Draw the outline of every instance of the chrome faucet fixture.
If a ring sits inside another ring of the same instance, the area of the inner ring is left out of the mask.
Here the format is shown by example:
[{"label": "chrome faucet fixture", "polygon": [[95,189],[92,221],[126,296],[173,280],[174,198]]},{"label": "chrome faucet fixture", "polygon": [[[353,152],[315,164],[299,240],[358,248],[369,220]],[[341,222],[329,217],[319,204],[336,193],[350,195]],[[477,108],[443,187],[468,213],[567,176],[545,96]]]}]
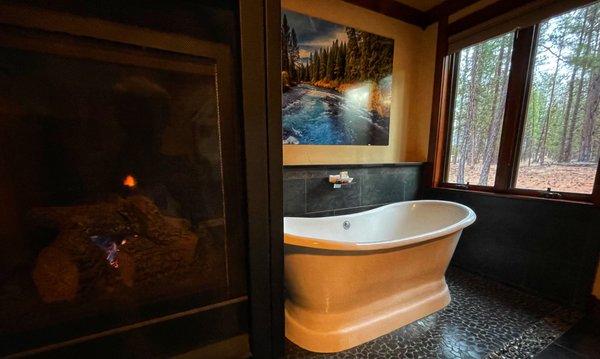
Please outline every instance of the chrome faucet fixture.
[{"label": "chrome faucet fixture", "polygon": [[333,188],[336,189],[340,188],[344,185],[348,185],[352,183],[353,179],[353,178],[349,176],[347,171],[342,171],[337,175],[329,175],[329,182],[333,184]]}]

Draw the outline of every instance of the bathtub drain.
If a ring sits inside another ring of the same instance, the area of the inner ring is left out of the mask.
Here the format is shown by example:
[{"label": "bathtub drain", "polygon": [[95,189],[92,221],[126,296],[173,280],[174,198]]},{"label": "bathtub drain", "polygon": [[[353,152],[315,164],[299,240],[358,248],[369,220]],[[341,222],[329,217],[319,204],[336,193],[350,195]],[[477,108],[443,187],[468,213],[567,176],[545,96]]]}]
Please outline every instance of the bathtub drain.
[{"label": "bathtub drain", "polygon": [[346,231],[347,230],[349,229],[351,225],[350,221],[347,221],[347,220],[343,222],[343,227]]}]

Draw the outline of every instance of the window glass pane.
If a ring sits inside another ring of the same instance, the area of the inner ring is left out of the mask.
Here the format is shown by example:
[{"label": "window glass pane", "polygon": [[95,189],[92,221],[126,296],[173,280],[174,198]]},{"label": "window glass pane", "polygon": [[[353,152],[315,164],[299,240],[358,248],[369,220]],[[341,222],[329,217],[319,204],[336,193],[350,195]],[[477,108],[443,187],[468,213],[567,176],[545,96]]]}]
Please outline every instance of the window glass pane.
[{"label": "window glass pane", "polygon": [[494,185],[505,102],[511,59],[514,33],[511,32],[464,49],[458,55],[459,66],[456,76],[456,88],[453,101],[454,106],[446,178],[446,182],[463,184],[467,183],[488,186]]},{"label": "window glass pane", "polygon": [[600,4],[596,4],[559,15],[541,24],[536,51],[533,75],[522,142],[516,187],[521,188],[545,190],[550,187],[553,191],[584,193],[592,193],[600,150]]}]

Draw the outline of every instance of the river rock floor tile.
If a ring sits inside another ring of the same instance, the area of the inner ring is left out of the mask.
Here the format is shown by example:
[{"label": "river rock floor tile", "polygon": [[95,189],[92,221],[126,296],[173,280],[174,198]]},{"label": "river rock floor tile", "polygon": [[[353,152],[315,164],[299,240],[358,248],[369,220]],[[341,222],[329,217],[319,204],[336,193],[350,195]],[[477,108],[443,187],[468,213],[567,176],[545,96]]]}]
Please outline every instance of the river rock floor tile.
[{"label": "river rock floor tile", "polygon": [[452,299],[450,304],[442,310],[369,342],[341,352],[328,354],[308,352],[286,339],[285,358],[460,358],[529,358],[540,352],[582,317],[581,313],[563,307],[550,301],[537,297],[488,279],[451,267],[446,276]]}]

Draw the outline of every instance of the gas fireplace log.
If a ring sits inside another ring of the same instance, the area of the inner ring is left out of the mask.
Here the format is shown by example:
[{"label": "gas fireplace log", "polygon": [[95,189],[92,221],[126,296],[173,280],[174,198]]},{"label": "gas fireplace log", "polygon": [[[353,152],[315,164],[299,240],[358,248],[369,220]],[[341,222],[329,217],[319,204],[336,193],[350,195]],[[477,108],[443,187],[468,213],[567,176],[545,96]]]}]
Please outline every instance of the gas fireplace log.
[{"label": "gas fireplace log", "polygon": [[143,234],[153,241],[160,242],[166,242],[177,239],[181,232],[181,225],[175,226],[165,218],[151,200],[143,196],[132,196],[125,199],[121,198],[111,202],[104,202],[96,204],[66,207],[39,207],[32,210],[30,215],[35,225],[42,227],[56,228],[62,230],[82,230],[91,235],[101,233],[107,235],[114,235]]},{"label": "gas fireplace log", "polygon": [[39,226],[59,229],[57,238],[39,253],[33,272],[33,280],[43,301],[50,302],[73,300],[79,295],[89,295],[102,296],[117,290],[120,285],[138,290],[146,290],[158,282],[172,280],[180,277],[193,266],[198,238],[190,229],[188,222],[163,216],[151,200],[142,196],[132,196],[125,199],[120,198],[114,201],[82,206],[37,208],[30,213],[34,223]]}]

